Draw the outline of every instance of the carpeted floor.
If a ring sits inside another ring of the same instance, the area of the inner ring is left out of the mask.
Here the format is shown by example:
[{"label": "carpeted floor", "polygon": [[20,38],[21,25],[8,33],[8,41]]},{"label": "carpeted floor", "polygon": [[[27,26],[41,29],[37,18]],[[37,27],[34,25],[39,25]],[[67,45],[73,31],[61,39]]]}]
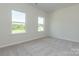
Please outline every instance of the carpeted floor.
[{"label": "carpeted floor", "polygon": [[79,56],[79,43],[68,41],[60,39],[48,38],[42,38],[44,39],[39,39],[24,43],[16,45],[3,48],[0,48],[0,56]]}]

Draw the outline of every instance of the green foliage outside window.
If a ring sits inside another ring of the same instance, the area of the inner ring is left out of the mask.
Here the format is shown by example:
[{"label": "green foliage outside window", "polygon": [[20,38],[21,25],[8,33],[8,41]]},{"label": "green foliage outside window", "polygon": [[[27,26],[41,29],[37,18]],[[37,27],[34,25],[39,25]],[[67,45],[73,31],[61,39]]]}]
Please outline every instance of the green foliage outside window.
[{"label": "green foliage outside window", "polygon": [[25,32],[25,23],[19,22],[13,22],[12,25],[12,33],[18,33]]}]

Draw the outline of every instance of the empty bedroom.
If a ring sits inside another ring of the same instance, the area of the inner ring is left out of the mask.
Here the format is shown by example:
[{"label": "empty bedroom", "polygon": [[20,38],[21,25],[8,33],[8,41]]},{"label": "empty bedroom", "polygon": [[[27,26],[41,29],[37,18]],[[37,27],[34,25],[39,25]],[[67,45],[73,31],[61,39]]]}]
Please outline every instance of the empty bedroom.
[{"label": "empty bedroom", "polygon": [[77,3],[0,3],[0,56],[79,56],[79,4]]}]

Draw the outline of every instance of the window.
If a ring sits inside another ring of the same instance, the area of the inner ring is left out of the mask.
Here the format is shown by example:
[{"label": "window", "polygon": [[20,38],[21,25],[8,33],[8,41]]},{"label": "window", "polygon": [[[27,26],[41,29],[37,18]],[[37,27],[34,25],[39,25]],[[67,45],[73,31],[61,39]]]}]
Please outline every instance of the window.
[{"label": "window", "polygon": [[40,31],[44,31],[44,17],[38,17],[38,29],[39,33]]},{"label": "window", "polygon": [[25,28],[25,13],[13,10],[12,11],[12,33],[24,33],[26,31]]}]

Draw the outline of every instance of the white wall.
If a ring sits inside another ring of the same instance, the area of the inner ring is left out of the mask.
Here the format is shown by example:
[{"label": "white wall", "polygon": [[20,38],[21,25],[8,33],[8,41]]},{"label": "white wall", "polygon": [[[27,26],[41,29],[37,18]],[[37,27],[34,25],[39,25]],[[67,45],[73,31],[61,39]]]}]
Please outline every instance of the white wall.
[{"label": "white wall", "polygon": [[[29,4],[0,4],[0,47],[7,46],[8,45],[15,44],[23,42],[28,41],[42,37],[43,37],[47,36],[47,28],[46,30],[47,24],[47,17],[46,19],[47,15],[45,12],[44,12],[32,7],[32,6],[27,5]],[[27,33],[17,34],[12,34],[11,31],[11,10],[17,10],[23,12],[25,12],[27,17],[26,16],[26,20],[27,24],[26,24],[28,27]],[[37,16],[44,16],[46,21],[46,25],[45,30],[44,32],[37,32]]]},{"label": "white wall", "polygon": [[50,14],[50,18],[51,16],[50,21],[50,30],[49,28],[50,34],[53,38],[54,37],[58,38],[72,41],[79,42],[79,5],[74,5],[76,6],[73,6],[65,8],[58,10],[53,13]]}]

